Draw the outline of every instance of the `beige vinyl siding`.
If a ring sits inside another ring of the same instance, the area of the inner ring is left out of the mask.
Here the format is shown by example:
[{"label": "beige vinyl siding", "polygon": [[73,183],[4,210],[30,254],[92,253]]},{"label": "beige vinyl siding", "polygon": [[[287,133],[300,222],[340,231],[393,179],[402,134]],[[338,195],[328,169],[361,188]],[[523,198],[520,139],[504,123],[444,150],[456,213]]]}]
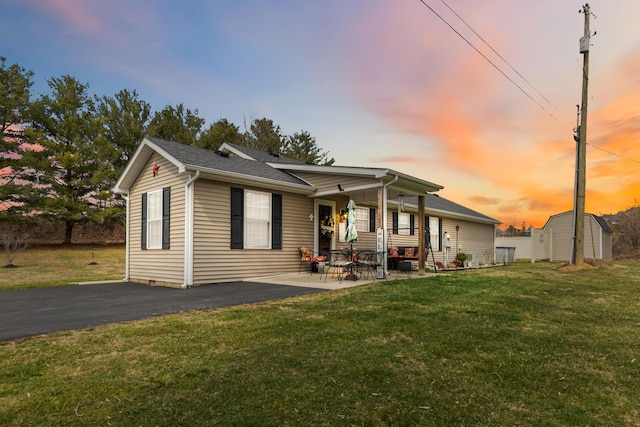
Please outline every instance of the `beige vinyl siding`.
[{"label": "beige vinyl siding", "polygon": [[[553,229],[553,238],[552,245],[553,255],[552,259],[555,261],[569,261],[571,258],[571,252],[573,237],[573,216],[572,211],[551,217],[544,229]],[[609,233],[604,232],[596,220],[592,215],[585,215],[584,238],[584,250],[583,254],[585,259],[601,258],[610,259],[610,248],[608,253],[604,251],[605,247],[609,247],[611,239],[607,236]],[[600,245],[601,239],[603,239],[602,254]]]},{"label": "beige vinyl siding", "polygon": [[612,258],[612,238],[611,233],[609,233],[603,230],[602,233],[602,259],[605,260],[611,260]]},{"label": "beige vinyl siding", "polygon": [[[493,259],[493,253],[495,242],[495,228],[492,224],[472,223],[474,222],[445,219],[443,222],[447,224],[446,229],[450,234],[451,238],[451,246],[453,257],[450,255],[450,259],[455,258],[456,254],[455,250],[457,245],[458,252],[468,254],[478,254],[480,262],[492,263]],[[456,234],[455,225],[459,225],[459,229],[457,235],[458,242],[456,242]]]},{"label": "beige vinyl siding", "polygon": [[571,254],[573,239],[573,214],[571,212],[557,216],[551,219],[545,227],[545,229],[553,229],[552,240],[552,260],[557,261],[569,261],[571,258]]},{"label": "beige vinyl siding", "polygon": [[315,186],[318,192],[328,191],[337,189],[337,185],[339,184],[344,188],[355,187],[380,183],[380,180],[367,177],[342,175],[324,174],[312,173],[300,171],[295,171],[293,174]]},{"label": "beige vinyl siding", "polygon": [[[358,231],[358,238],[356,243],[354,243],[354,248],[361,249],[371,250],[375,250],[377,241],[376,232],[369,232],[369,225],[367,225],[367,231]],[[349,199],[347,197],[345,202],[341,199],[337,202],[337,206],[338,214],[340,213],[340,210],[345,209]],[[350,246],[347,242],[341,242],[337,241],[336,243],[338,248],[345,248]],[[368,210],[371,208],[378,209],[373,206],[362,205],[358,205],[358,207],[366,208]],[[376,227],[381,226],[380,224],[376,224]]]},{"label": "beige vinyl siding", "polygon": [[584,249],[584,259],[601,259],[601,249],[600,245],[601,237],[601,228],[593,216],[588,216],[590,217],[585,217],[585,226]]},{"label": "beige vinyl siding", "polygon": [[[358,232],[358,237],[357,241],[354,245],[354,247],[359,249],[376,250],[376,232]],[[341,246],[346,247],[350,246],[346,242],[341,244]]]},{"label": "beige vinyl siding", "polygon": [[[313,247],[313,222],[309,221],[309,215],[313,213],[313,200],[303,195],[282,192],[283,236],[282,249],[230,249],[230,184],[202,179],[195,182],[194,225],[194,285],[228,281],[286,273],[297,272],[299,267],[299,246]],[[252,187],[241,187],[246,190],[265,191],[264,189]]]},{"label": "beige vinyl siding", "polygon": [[[184,189],[185,177],[179,175],[176,167],[161,156],[154,153],[145,166],[129,192],[130,214],[130,234],[128,238],[128,242],[130,253],[129,280],[137,282],[148,283],[153,280],[158,284],[178,286],[184,282],[184,220],[185,204]],[[141,250],[141,223],[142,193],[160,190],[166,187],[171,187],[170,216],[170,249]],[[152,171],[155,161],[159,165],[159,171],[158,176],[154,177]]]},{"label": "beige vinyl siding", "polygon": [[584,255],[585,259],[600,259],[609,260],[612,258],[611,243],[611,233],[605,232],[592,214],[587,217],[585,217],[585,224]]},{"label": "beige vinyl siding", "polygon": [[[474,223],[474,222],[442,217],[427,214],[424,216],[435,218],[442,218],[442,225],[441,234],[448,232],[450,236],[449,262],[456,258],[456,245],[459,244],[459,252],[479,254],[480,260],[484,262],[485,251],[489,251],[493,254],[494,242],[494,226],[490,224]],[[414,236],[409,236],[392,234],[392,214],[393,210],[388,211],[388,228],[390,232],[390,243],[388,246],[418,246],[418,218],[416,213],[414,213],[415,217],[416,230]],[[433,264],[433,258],[437,262],[444,262],[445,254],[444,247],[445,243],[443,238],[441,249],[428,254],[427,263],[429,265]],[[456,225],[460,226],[458,233],[458,242],[456,242]],[[492,257],[489,262],[493,261]]]},{"label": "beige vinyl siding", "polygon": [[413,212],[406,212],[415,216],[415,234],[411,235],[393,234],[393,212],[398,212],[397,209],[387,209],[387,228],[388,232],[387,239],[387,249],[392,246],[396,247],[405,246],[409,246],[418,247],[418,218],[417,213]]}]

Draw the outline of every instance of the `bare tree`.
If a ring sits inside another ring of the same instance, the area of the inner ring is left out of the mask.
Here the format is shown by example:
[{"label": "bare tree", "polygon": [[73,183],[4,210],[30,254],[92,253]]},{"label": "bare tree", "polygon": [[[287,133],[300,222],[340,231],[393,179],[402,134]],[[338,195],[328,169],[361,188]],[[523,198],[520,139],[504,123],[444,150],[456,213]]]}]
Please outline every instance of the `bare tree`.
[{"label": "bare tree", "polygon": [[7,225],[0,233],[0,242],[4,249],[7,259],[7,263],[3,268],[13,268],[18,267],[13,262],[16,256],[27,249],[31,242],[31,237],[29,233],[19,231],[18,226],[16,225]]},{"label": "bare tree", "polygon": [[640,203],[634,199],[634,204],[626,210],[613,215],[608,215],[607,218],[612,225],[613,233],[613,256],[636,257],[640,255]]}]

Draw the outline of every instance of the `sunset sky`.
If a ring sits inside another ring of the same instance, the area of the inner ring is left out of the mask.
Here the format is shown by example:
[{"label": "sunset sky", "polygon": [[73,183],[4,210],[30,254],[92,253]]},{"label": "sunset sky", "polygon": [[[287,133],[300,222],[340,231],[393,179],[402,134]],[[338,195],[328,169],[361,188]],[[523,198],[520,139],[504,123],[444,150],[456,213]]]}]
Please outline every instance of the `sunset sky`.
[{"label": "sunset sky", "polygon": [[[0,22],[0,56],[35,72],[34,94],[48,92],[47,79],[68,74],[89,85],[91,94],[112,95],[122,89],[133,89],[156,110],[180,103],[198,112],[210,124],[224,117],[243,128],[253,118],[270,117],[287,135],[305,129],[341,165],[391,168],[445,186],[440,195],[509,224],[542,227],[549,216],[572,209],[574,185],[576,105],[581,103],[583,57],[579,52],[579,40],[584,30],[583,2],[571,0],[445,0],[334,0],[312,1],[286,0],[185,1],[153,0],[4,0]],[[591,40],[588,127],[586,211],[596,214],[616,213],[640,201],[640,33],[637,22],[640,11],[639,0],[593,0],[591,5]],[[428,5],[510,78],[508,79],[426,6]],[[509,62],[504,63],[466,24]]]}]

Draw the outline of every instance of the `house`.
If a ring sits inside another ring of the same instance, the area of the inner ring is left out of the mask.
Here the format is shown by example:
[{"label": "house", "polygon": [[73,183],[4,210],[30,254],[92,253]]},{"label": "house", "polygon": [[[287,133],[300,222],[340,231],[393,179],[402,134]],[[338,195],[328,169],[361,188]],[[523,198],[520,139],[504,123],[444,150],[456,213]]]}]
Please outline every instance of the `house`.
[{"label": "house", "polygon": [[[485,263],[489,264],[493,261],[495,242],[495,228],[500,222],[483,214],[448,200],[436,194],[425,194],[425,213],[428,217],[430,241],[436,261],[440,261],[446,264],[454,259],[459,252],[474,256],[480,264]],[[449,236],[449,249],[446,248],[447,240],[445,236]]]},{"label": "house", "polygon": [[[610,260],[612,257],[612,229],[604,218],[593,214],[585,213],[584,230],[584,259],[591,259]],[[562,213],[550,216],[543,228],[544,231],[551,231],[551,254],[550,259],[554,261],[570,261],[573,248],[573,231],[574,233],[573,211],[569,211]]]},{"label": "house", "polygon": [[[497,222],[439,197],[434,200],[429,193],[441,190],[442,186],[390,169],[315,165],[225,142],[216,152],[147,137],[140,144],[114,188],[115,192],[123,195],[127,201],[126,280],[148,284],[186,287],[207,283],[223,282],[299,271],[299,246],[311,247],[316,253],[347,246],[344,241],[345,209],[350,198],[357,204],[355,223],[359,233],[357,246],[365,248],[387,247],[389,242],[419,246],[425,235],[425,224],[432,224],[430,241],[438,244],[438,253],[444,252],[444,231],[459,225],[453,241],[465,250],[482,250],[493,242],[493,224],[490,240],[474,243],[475,238],[489,239],[483,227]],[[404,199],[414,198],[417,204],[399,206]]]}]

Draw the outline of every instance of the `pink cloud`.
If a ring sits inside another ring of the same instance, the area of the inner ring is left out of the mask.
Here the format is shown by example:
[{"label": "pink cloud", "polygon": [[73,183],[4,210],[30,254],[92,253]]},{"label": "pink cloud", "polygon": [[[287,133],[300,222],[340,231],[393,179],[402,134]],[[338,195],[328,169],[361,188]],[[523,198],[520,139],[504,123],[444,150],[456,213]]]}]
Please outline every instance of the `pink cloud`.
[{"label": "pink cloud", "polygon": [[[536,96],[536,92],[521,83],[539,102],[535,104],[500,74],[432,15],[412,6],[380,5],[368,12],[348,34],[354,45],[369,47],[358,52],[356,59],[346,58],[352,94],[360,106],[400,130],[436,142],[436,148],[426,155],[412,146],[399,147],[392,141],[389,147],[396,154],[384,160],[412,158],[425,161],[433,160],[467,178],[483,183],[489,194],[471,194],[466,198],[471,204],[485,204],[501,221],[515,214],[541,226],[551,214],[572,209],[576,147],[571,132],[575,119]],[[605,87],[591,92],[600,95],[600,104],[594,102],[589,117],[589,142],[627,157],[640,159],[640,123],[637,105],[640,94],[640,55],[631,54],[621,63],[610,65],[610,75],[592,76],[592,83],[599,82]],[[640,173],[636,162],[610,162],[610,154],[596,153],[591,146],[588,150],[588,208],[595,212],[602,207],[627,205],[633,191],[637,192]],[[505,38],[501,29],[490,25],[491,20],[482,6],[469,2],[463,6],[467,16],[484,22],[483,33],[506,57],[518,59],[525,56],[521,49],[522,40]],[[559,93],[568,92],[563,75],[545,77],[549,87]],[[538,27],[546,16],[539,14],[529,20],[522,18],[522,26]],[[572,92],[580,94],[579,74],[572,79]],[[619,177],[620,188],[609,188],[612,177]],[[549,63],[544,68],[553,71],[553,64]],[[558,7],[550,3],[547,8]]]}]

